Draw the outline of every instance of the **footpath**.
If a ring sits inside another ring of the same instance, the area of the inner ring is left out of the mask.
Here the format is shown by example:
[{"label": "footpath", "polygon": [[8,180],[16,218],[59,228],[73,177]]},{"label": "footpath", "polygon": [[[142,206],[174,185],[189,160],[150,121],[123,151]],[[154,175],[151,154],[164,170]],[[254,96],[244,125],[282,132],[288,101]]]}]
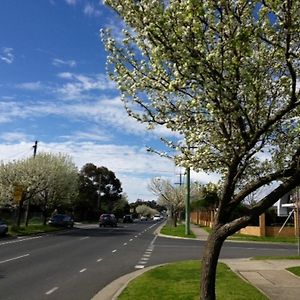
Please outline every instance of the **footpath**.
[{"label": "footpath", "polygon": [[[242,259],[220,259],[219,261],[224,263],[240,277],[257,288],[271,300],[295,300],[300,299],[300,278],[285,269],[287,268],[300,265],[300,260],[252,260],[249,258],[244,258]],[[129,282],[143,273],[158,266],[151,266],[125,275],[117,279],[108,285],[92,298],[92,300],[116,300],[119,295]],[[191,224],[191,229],[196,236],[196,238],[203,241],[207,240],[208,234],[205,230],[195,225]],[[158,231],[157,235],[161,235]]]}]

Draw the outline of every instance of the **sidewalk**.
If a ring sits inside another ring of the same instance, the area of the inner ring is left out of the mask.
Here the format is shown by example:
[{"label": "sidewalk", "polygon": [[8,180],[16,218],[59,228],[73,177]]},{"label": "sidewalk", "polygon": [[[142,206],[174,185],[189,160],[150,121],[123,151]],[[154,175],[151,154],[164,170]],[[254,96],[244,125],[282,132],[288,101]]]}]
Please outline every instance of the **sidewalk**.
[{"label": "sidewalk", "polygon": [[[284,269],[295,266],[300,266],[300,260],[250,260],[248,257],[243,259],[220,259],[219,261],[228,265],[228,267],[242,278],[254,286],[267,296],[270,300],[295,300],[300,298],[300,278]],[[92,300],[116,300],[118,296],[131,280],[132,280],[143,273],[158,266],[152,266],[125,275],[117,279],[108,285],[92,298]],[[206,240],[208,235],[206,231],[196,225],[191,224],[191,229],[199,240]],[[155,233],[159,235],[159,231]]]}]

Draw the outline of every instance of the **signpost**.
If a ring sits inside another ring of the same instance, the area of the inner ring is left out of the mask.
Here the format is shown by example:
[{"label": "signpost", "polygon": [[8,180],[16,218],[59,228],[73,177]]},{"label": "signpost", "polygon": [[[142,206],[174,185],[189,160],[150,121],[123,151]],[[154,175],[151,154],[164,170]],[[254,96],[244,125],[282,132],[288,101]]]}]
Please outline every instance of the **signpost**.
[{"label": "signpost", "polygon": [[20,202],[22,199],[23,194],[24,190],[24,187],[21,185],[15,185],[14,187],[13,198],[16,203],[20,203]]}]

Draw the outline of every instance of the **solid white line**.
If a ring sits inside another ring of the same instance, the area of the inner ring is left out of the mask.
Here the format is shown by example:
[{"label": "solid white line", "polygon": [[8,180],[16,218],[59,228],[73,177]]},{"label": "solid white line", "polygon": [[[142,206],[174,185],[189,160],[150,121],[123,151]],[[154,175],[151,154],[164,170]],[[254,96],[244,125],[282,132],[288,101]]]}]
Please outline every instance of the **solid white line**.
[{"label": "solid white line", "polygon": [[81,273],[86,271],[88,269],[85,268],[79,271]]},{"label": "solid white line", "polygon": [[46,235],[44,235],[42,236],[38,236],[27,238],[21,238],[13,241],[11,241],[0,243],[0,245],[4,245],[9,244],[17,243],[25,241],[29,241],[30,240],[42,238],[44,236]]},{"label": "solid white line", "polygon": [[49,295],[51,294],[58,289],[58,287],[55,287],[53,288],[44,294]]},{"label": "solid white line", "polygon": [[27,254],[23,255],[9,259],[2,261],[0,261],[0,264],[15,260],[25,257],[29,256],[31,254]]},{"label": "solid white line", "polygon": [[96,261],[99,262],[103,260],[102,258],[101,258]]}]

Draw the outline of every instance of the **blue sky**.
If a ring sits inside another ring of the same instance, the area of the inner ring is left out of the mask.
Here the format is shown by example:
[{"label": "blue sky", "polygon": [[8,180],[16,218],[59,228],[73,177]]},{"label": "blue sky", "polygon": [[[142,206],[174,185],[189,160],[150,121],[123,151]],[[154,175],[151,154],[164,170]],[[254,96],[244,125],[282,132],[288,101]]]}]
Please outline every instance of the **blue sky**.
[{"label": "blue sky", "polygon": [[[38,152],[66,153],[72,157],[79,169],[86,163],[91,162],[98,166],[104,166],[115,172],[116,176],[121,180],[124,191],[132,202],[139,198],[146,200],[156,199],[147,189],[147,185],[152,177],[167,177],[174,183],[179,181],[180,168],[175,168],[172,161],[147,152],[144,146],[160,147],[159,136],[171,135],[162,127],[150,133],[145,127],[127,116],[114,84],[107,79],[105,69],[106,55],[99,36],[99,30],[104,27],[117,27],[119,23],[110,10],[99,1],[92,0],[2,0],[0,15],[0,160],[5,162],[30,156],[33,152],[32,145],[38,140]],[[203,174],[192,174],[193,177],[205,182],[210,178]]]}]

